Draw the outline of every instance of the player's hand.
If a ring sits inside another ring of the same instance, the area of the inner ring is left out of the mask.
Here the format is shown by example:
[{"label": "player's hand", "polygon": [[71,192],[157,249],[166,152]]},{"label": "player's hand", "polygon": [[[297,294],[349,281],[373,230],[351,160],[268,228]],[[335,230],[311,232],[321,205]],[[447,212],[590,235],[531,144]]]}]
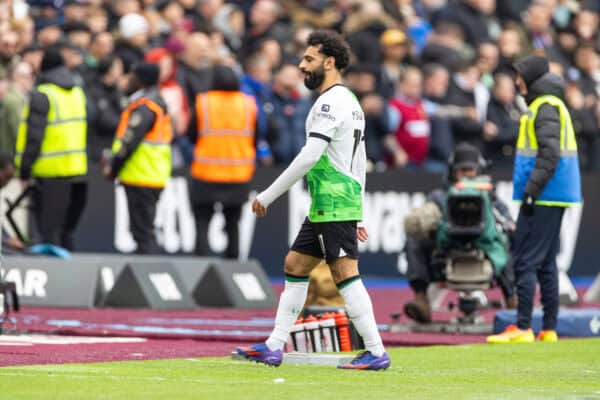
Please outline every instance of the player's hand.
[{"label": "player's hand", "polygon": [[258,217],[262,217],[266,216],[267,212],[267,208],[262,205],[258,200],[259,199],[255,199],[252,204],[252,210],[256,215]]},{"label": "player's hand", "polygon": [[359,227],[357,227],[357,239],[361,242],[366,242],[368,239],[368,233],[366,228],[361,226]]}]

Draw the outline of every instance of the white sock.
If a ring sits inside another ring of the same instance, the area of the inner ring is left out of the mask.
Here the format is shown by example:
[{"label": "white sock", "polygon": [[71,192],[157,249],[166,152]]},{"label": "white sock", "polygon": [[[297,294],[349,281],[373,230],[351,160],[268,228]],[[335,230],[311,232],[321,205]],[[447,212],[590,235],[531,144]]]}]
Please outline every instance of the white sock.
[{"label": "white sock", "polygon": [[371,299],[361,279],[358,276],[357,279],[351,281],[346,284],[342,282],[341,288],[338,286],[340,292],[345,301],[346,306],[346,310],[350,320],[364,341],[365,348],[377,357],[381,356],[385,351],[377,326],[374,315]]},{"label": "white sock", "polygon": [[277,310],[274,329],[266,342],[269,349],[274,350],[283,350],[285,344],[292,328],[305,303],[309,284],[309,278],[299,278],[286,275],[285,286],[280,298]]}]

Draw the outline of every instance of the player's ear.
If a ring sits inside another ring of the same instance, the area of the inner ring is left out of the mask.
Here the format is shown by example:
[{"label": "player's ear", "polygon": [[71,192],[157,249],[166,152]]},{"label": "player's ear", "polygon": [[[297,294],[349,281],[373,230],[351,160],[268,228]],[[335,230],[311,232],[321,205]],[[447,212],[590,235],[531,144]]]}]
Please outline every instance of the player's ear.
[{"label": "player's ear", "polygon": [[332,56],[326,57],[324,65],[326,70],[330,70],[334,68],[335,66],[335,58]]}]

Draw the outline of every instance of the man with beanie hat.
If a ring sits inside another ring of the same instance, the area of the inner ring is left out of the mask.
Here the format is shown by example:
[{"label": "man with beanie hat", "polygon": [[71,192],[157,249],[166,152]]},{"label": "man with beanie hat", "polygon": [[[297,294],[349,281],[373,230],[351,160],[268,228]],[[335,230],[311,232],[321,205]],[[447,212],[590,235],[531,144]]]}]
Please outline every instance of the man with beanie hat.
[{"label": "man with beanie hat", "polygon": [[173,136],[172,127],[165,103],[158,91],[159,65],[143,62],[132,67],[129,85],[130,102],[121,115],[112,149],[111,156],[106,158],[103,170],[106,179],[117,179],[124,188],[128,204],[131,233],[137,244],[137,254],[155,254],[160,251],[154,234],[154,221],[158,199],[171,174],[171,143]]},{"label": "man with beanie hat", "polygon": [[149,27],[148,22],[142,14],[130,13],[120,18],[118,25],[118,37],[115,45],[114,54],[118,56],[123,62],[125,73],[130,72],[130,68],[144,59],[145,50],[148,46],[148,41]]},{"label": "man with beanie hat", "polygon": [[582,201],[581,184],[576,140],[570,114],[564,102],[564,83],[561,77],[549,72],[548,60],[539,56],[530,56],[519,60],[514,65],[517,88],[528,104],[528,112],[521,117],[513,177],[513,199],[521,203],[515,235],[513,252],[518,301],[517,323],[508,327],[504,332],[488,337],[488,343],[509,343],[522,342],[529,343],[535,340],[531,326],[533,304],[537,280],[540,285],[544,313],[542,330],[538,333],[538,341],[557,341],[556,328],[559,303],[558,274],[556,259],[560,243],[560,232],[564,209]]},{"label": "man with beanie hat", "polygon": [[17,137],[15,162],[24,185],[35,182],[33,193],[33,218],[36,223],[41,242],[61,246],[73,250],[73,234],[86,204],[87,190],[87,159],[86,152],[87,124],[86,97],[82,88],[76,85],[74,79],[64,64],[60,51],[55,48],[48,48],[43,55],[38,81],[31,95],[29,103],[24,109]]},{"label": "man with beanie hat", "polygon": [[[439,249],[439,244],[437,240],[440,223],[443,219],[443,211],[446,207],[448,188],[464,178],[475,178],[482,173],[486,163],[479,150],[472,144],[465,142],[460,142],[455,148],[448,161],[449,165],[448,181],[444,187],[432,191],[427,197],[426,204],[411,211],[404,221],[406,233],[407,280],[415,295],[415,299],[404,304],[404,312],[410,318],[421,323],[431,323],[431,309],[427,293],[428,286],[431,282],[443,279],[439,265],[439,261],[434,257]],[[514,294],[514,282],[512,270],[509,263],[496,278],[502,290],[507,308],[516,308],[516,298]],[[513,232],[514,225],[507,206],[500,200],[492,196],[492,200],[497,224],[503,227],[503,233],[509,235]]]}]

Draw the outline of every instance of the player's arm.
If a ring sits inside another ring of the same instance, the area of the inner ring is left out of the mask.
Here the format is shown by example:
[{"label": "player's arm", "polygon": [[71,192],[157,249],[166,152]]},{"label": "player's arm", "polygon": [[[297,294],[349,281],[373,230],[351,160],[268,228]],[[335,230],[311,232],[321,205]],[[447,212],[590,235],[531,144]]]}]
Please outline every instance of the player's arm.
[{"label": "player's arm", "polygon": [[365,194],[366,188],[366,157],[365,142],[361,137],[360,152],[357,156],[363,159],[356,163],[357,170],[356,173],[360,180],[361,190],[362,203],[363,207],[363,216],[362,220],[357,222],[357,239],[362,242],[366,242],[368,239],[368,232],[364,223]]},{"label": "player's arm", "polygon": [[311,134],[307,140],[306,144],[292,162],[276,180],[264,191],[257,196],[256,201],[265,209],[280,196],[284,193],[307,173],[319,160],[329,144],[329,139],[325,136],[317,134]]},{"label": "player's arm", "polygon": [[309,116],[310,120],[309,132],[306,144],[285,171],[264,191],[259,194],[253,204],[253,211],[259,216],[264,216],[266,213],[266,208],[300,179],[316,164],[323,154],[336,133],[342,122],[347,115],[345,110],[340,109],[338,104],[326,104],[327,99],[320,99],[315,106],[316,112]]}]

